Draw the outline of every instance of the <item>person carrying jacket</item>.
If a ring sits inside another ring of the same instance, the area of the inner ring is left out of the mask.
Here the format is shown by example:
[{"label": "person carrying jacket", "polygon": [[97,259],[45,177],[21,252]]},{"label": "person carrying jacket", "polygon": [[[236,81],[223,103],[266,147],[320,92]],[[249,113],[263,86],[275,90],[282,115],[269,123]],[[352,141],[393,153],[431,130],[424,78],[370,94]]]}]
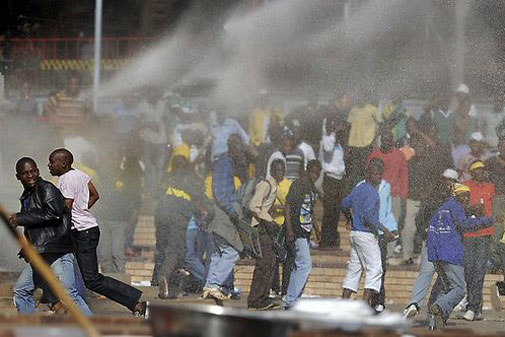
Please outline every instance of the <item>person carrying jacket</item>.
[{"label": "person carrying jacket", "polygon": [[210,258],[210,263],[207,277],[202,296],[205,299],[226,300],[230,298],[226,293],[232,276],[234,267],[239,258],[239,253],[243,251],[244,245],[241,239],[237,228],[241,215],[241,208],[234,181],[234,166],[239,163],[243,162],[245,155],[245,144],[240,138],[233,134],[229,137],[227,145],[228,152],[219,156],[214,165],[212,173],[212,194],[214,198],[215,206],[215,215],[213,221],[210,222],[209,229],[212,234],[215,246],[212,254]]},{"label": "person carrying jacket", "polygon": [[[21,211],[10,216],[10,224],[15,227],[20,226],[24,227],[24,234],[46,263],[50,265],[52,270],[63,285],[70,296],[85,315],[92,316],[91,311],[75,287],[75,276],[74,271],[75,257],[73,253],[73,247],[70,235],[70,212],[65,205],[65,199],[59,190],[51,183],[42,179],[35,161],[28,157],[22,157],[16,164],[16,176],[24,188],[21,198]],[[13,294],[15,306],[18,312],[26,314],[35,312],[33,293],[35,289],[44,285],[44,281],[38,273],[34,271],[29,262],[22,272],[13,288]]]},{"label": "person carrying jacket", "polygon": [[454,190],[455,197],[449,197],[433,216],[430,221],[427,239],[428,260],[434,263],[437,279],[433,287],[429,301],[429,310],[432,316],[430,324],[431,329],[441,330],[455,307],[463,298],[465,293],[464,254],[462,232],[470,232],[491,226],[494,222],[493,217],[483,217],[467,216],[466,212],[470,204],[470,189],[467,185],[456,184]]}]

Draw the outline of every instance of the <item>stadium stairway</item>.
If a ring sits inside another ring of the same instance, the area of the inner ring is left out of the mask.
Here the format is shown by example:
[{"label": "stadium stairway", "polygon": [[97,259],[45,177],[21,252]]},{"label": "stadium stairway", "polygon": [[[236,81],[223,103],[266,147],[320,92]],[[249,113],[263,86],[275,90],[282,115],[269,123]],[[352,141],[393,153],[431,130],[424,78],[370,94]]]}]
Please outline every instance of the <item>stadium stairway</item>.
[{"label": "stadium stairway", "polygon": [[[332,297],[340,297],[342,292],[342,284],[346,271],[346,266],[350,250],[349,235],[342,222],[339,227],[342,245],[342,250],[337,252],[315,250],[311,251],[313,267],[304,293],[309,296]],[[141,252],[140,256],[128,259],[126,263],[126,274],[112,274],[111,276],[121,279],[126,282],[130,281],[137,285],[144,291],[147,299],[156,299],[157,288],[145,286],[151,279],[154,266],[155,230],[153,216],[140,215],[135,234],[134,244]],[[418,270],[417,265],[410,266],[398,265],[389,265],[386,279],[387,304],[404,306],[409,303],[410,295]],[[12,287],[19,274],[15,272],[0,272],[0,314],[10,314],[15,313],[12,297]],[[240,287],[244,296],[249,292],[254,266],[254,260],[248,259],[241,259],[235,269],[235,286]],[[125,309],[110,301],[104,301],[104,297],[92,296],[90,305],[93,309],[98,309],[103,312],[125,312]],[[490,287],[492,283],[502,279],[502,275],[494,274],[488,274],[485,279],[484,294],[484,307],[491,308],[490,297]],[[359,288],[363,290],[363,283]]]},{"label": "stadium stairway", "polygon": [[[340,297],[342,293],[342,283],[344,279],[350,251],[349,232],[345,229],[345,225],[341,222],[338,229],[340,233],[342,251],[329,251],[311,250],[313,266],[305,291],[305,295],[327,297]],[[154,254],[155,240],[154,218],[149,216],[140,216],[136,230],[134,243],[141,251],[141,257],[126,263],[126,273],[130,275],[133,282],[150,281],[154,265],[153,260]],[[388,304],[405,305],[409,303],[411,291],[418,272],[417,264],[409,266],[401,265],[388,265],[388,269],[385,283]],[[243,293],[249,293],[250,285],[254,268],[254,260],[242,258],[236,266],[235,271],[235,286],[241,288]],[[503,278],[500,274],[488,274],[485,279],[484,294],[484,307],[491,308],[490,297],[490,288],[491,284]],[[362,278],[361,291],[363,288],[363,276]]]}]

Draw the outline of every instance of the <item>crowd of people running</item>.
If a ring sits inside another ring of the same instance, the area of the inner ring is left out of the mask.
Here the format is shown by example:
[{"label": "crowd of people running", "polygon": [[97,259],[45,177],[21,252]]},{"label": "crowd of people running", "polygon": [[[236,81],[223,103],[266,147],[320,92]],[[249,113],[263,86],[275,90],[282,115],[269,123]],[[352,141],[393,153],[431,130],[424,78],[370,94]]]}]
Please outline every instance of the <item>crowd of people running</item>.
[{"label": "crowd of people running", "polygon": [[[4,127],[12,131],[18,120],[53,137],[34,145],[38,150],[34,156],[49,154],[49,172],[58,179],[55,185],[42,179],[35,160],[25,156],[16,162],[16,176],[24,188],[21,211],[12,215],[11,225],[24,227],[26,235],[51,266],[81,309],[91,315],[82,294],[81,277],[86,287],[126,306],[139,316],[147,311],[139,290],[99,273],[99,264],[102,272],[124,272],[125,255],[139,255],[132,242],[139,212],[154,213],[156,233],[155,263],[151,285],[158,286],[160,299],[176,298],[186,292],[199,292],[205,298],[223,301],[240,296],[234,288],[234,266],[241,257],[254,258],[256,263],[247,304],[250,310],[289,309],[301,297],[311,271],[311,248],[341,252],[339,222],[350,232],[350,254],[341,297],[349,298],[358,292],[361,276],[365,272],[364,299],[379,314],[386,306],[385,274],[394,257],[401,256],[402,265],[420,264],[420,271],[404,316],[411,318],[422,309],[435,273],[437,277],[427,304],[432,328],[442,328],[453,310],[466,297],[465,320],[482,319],[484,277],[489,269],[505,271],[504,259],[505,167],[505,128],[503,104],[496,103],[495,113],[485,118],[472,103],[469,88],[462,83],[455,94],[437,94],[424,108],[424,113],[416,119],[405,107],[401,96],[377,104],[367,95],[356,93],[322,104],[313,91],[305,105],[297,106],[287,113],[274,105],[268,92],[260,92],[252,99],[254,107],[247,113],[231,113],[230,107],[214,102],[194,102],[176,93],[163,93],[157,88],[143,88],[123,96],[111,115],[99,117],[91,111],[79,88],[79,79],[72,76],[66,89],[51,95],[39,113],[28,83],[22,85],[19,97],[13,97],[11,109],[3,117]],[[43,299],[57,308],[60,304],[28,264],[14,287],[15,306],[21,313],[34,311],[33,290],[39,287],[44,291]],[[505,295],[505,280],[492,286],[492,303],[498,309],[501,295]],[[19,151],[12,146],[1,148],[4,168]],[[322,226],[315,223],[315,204],[323,207]],[[498,138],[497,152],[486,140]],[[280,302],[272,294],[280,295]]]}]

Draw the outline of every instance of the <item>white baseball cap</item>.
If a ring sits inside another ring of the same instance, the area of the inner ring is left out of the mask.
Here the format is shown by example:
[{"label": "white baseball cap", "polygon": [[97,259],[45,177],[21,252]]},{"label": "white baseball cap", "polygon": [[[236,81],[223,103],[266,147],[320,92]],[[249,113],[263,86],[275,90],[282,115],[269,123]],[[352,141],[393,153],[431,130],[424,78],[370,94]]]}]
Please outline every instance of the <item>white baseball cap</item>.
[{"label": "white baseball cap", "polygon": [[446,169],[443,173],[443,177],[454,180],[458,181],[457,180],[459,179],[459,175],[458,174],[454,169]]},{"label": "white baseball cap", "polygon": [[456,92],[458,93],[462,93],[469,94],[470,92],[469,87],[465,84],[460,84],[457,88]]},{"label": "white baseball cap", "polygon": [[481,132],[473,132],[470,137],[470,139],[476,141],[480,142],[484,141],[484,137]]}]

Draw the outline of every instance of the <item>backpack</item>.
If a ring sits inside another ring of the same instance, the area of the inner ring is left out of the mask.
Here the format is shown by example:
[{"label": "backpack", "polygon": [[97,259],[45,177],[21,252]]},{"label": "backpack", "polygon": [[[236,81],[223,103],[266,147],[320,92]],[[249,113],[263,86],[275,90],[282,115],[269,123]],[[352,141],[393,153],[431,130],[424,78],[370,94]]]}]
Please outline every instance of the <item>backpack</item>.
[{"label": "backpack", "polygon": [[263,178],[258,178],[256,177],[251,179],[245,184],[240,187],[239,192],[239,201],[242,211],[242,215],[243,219],[249,222],[252,219],[253,215],[249,208],[250,203],[256,191],[256,187],[260,182],[265,181],[269,184],[269,189],[267,195],[270,195],[272,186],[269,181]]}]

